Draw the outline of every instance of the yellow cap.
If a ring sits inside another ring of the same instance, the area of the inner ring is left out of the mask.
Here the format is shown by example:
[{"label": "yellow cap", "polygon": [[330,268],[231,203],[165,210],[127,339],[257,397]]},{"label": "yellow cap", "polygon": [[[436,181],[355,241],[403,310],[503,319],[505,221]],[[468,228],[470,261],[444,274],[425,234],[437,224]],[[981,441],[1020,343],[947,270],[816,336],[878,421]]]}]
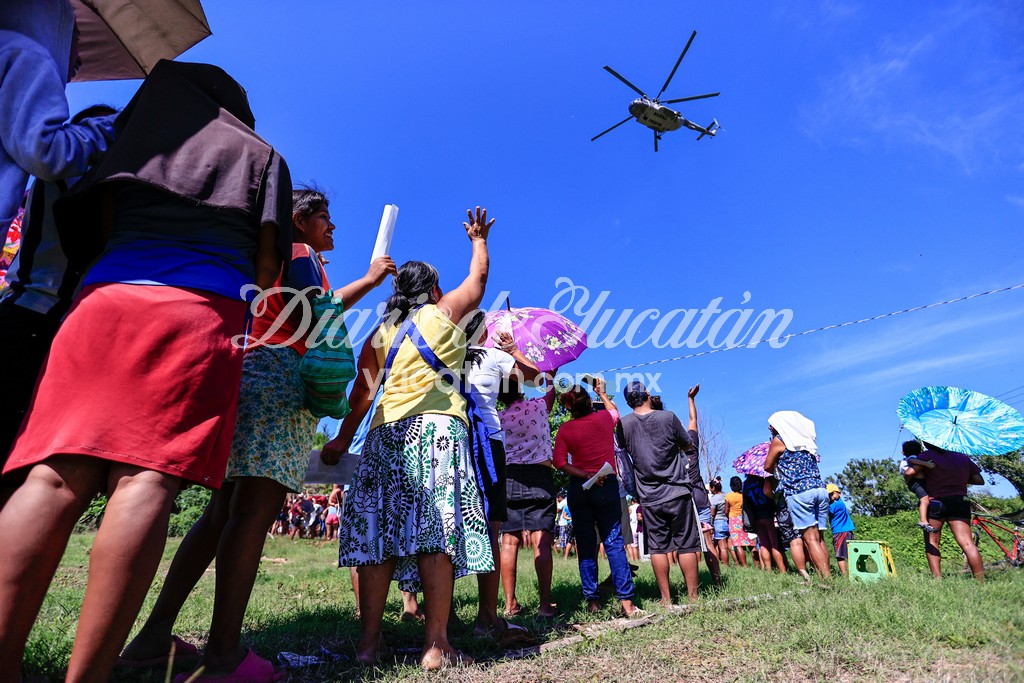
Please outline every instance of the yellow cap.
[{"label": "yellow cap", "polygon": [[837,493],[841,493],[841,490],[836,484],[830,483],[826,485],[826,490],[828,494]]}]

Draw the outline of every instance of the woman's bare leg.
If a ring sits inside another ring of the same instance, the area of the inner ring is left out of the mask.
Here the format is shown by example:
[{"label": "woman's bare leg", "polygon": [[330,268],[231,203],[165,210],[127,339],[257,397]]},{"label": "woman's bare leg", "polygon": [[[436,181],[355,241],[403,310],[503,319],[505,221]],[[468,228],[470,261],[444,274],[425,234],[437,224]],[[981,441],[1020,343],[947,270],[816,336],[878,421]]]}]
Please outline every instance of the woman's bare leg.
[{"label": "woman's bare leg", "polygon": [[730,557],[731,551],[729,538],[721,539],[716,541],[716,545],[720,561],[720,564],[724,564],[725,566],[729,566]]},{"label": "woman's bare leg", "polygon": [[361,605],[359,585],[359,574],[356,567],[350,567],[350,576],[355,600],[356,606],[355,614],[357,619],[361,617]]},{"label": "woman's bare leg", "polygon": [[497,604],[500,580],[501,557],[498,541],[501,522],[489,522],[490,539],[495,570],[487,573],[477,574],[478,590],[478,614],[475,621],[475,629],[480,630],[493,629],[499,627],[499,618],[497,614]]},{"label": "woman's bare leg", "polygon": [[821,576],[827,579],[831,577],[831,572],[829,562],[829,554],[827,549],[816,526],[812,526],[800,531],[807,553],[810,557],[813,564]]},{"label": "woman's bare leg", "polygon": [[417,597],[417,593],[404,591],[400,591],[402,596],[403,608],[402,621],[423,621],[424,615],[418,603]]},{"label": "woman's bare leg", "polygon": [[549,531],[532,531],[531,534],[534,547],[534,565],[538,580],[539,598],[538,615],[549,618],[555,616],[556,611],[551,602],[551,590],[553,566],[552,551],[553,534]]},{"label": "woman's bare leg", "polygon": [[228,521],[223,530],[217,552],[215,601],[209,639],[201,661],[209,674],[233,672],[248,652],[241,644],[241,630],[245,612],[257,574],[266,536],[262,531],[278,513],[287,493],[285,486],[271,479],[262,477],[241,477],[235,480]]},{"label": "woman's bare leg", "polygon": [[233,482],[225,482],[220,491],[214,491],[210,501],[200,518],[189,531],[177,550],[152,611],[139,632],[122,653],[122,657],[129,660],[144,660],[167,654],[171,646],[173,626],[189,595],[212,562],[216,554],[222,531],[227,521]]},{"label": "woman's bare leg", "polygon": [[[380,565],[365,565],[358,568],[359,578],[359,587],[358,592],[360,617],[362,624],[362,633],[356,651],[356,657],[359,662],[365,664],[374,664],[384,648],[381,627],[386,601],[396,562],[395,558],[390,558]],[[451,593],[443,608],[446,623]],[[428,580],[424,576],[424,584]],[[430,602],[427,608],[431,608]]]},{"label": "woman's bare leg", "polygon": [[118,463],[110,463],[107,490],[111,492],[104,516],[91,550],[88,581],[65,681],[71,683],[82,681],[107,681],[153,580],[164,549],[170,513],[181,479],[167,474]]},{"label": "woman's bare leg", "polygon": [[747,567],[747,557],[746,546],[733,544],[732,547],[734,554],[734,558],[738,566]]},{"label": "woman's bare leg", "polygon": [[502,537],[500,557],[501,563],[501,579],[505,597],[504,616],[512,616],[518,614],[521,608],[516,598],[517,568],[519,549],[522,542],[522,532],[505,532]]},{"label": "woman's bare leg", "polygon": [[760,542],[762,567],[765,571],[770,571],[774,562],[780,573],[786,573],[786,566],[781,552],[778,534],[772,519],[755,521],[757,535]]},{"label": "woman's bare leg", "polygon": [[[104,482],[108,463],[98,459],[82,456],[54,456],[30,469],[25,482],[13,492],[0,512],[0,607],[0,681],[19,681],[25,645],[50,583],[62,557],[75,524]],[[26,520],[31,520],[32,532],[26,533]]]},{"label": "woman's bare leg", "polygon": [[450,557],[443,553],[418,555],[419,572],[422,582],[426,616],[425,625],[425,640],[420,662],[423,669],[438,669],[449,663],[471,663],[470,659],[462,655],[451,646],[448,640],[447,629],[453,589],[454,572]]},{"label": "woman's bare leg", "polygon": [[797,537],[790,542],[790,550],[796,570],[804,579],[810,579],[810,575],[807,571],[806,562],[806,554],[804,544],[802,538]]},{"label": "woman's bare leg", "polygon": [[972,572],[974,578],[980,582],[984,582],[984,568],[982,559],[973,539],[969,522],[958,520],[949,520],[948,523],[956,541],[963,551],[965,555],[967,563]]},{"label": "woman's bare leg", "polygon": [[705,546],[707,549],[704,553],[704,559],[715,585],[721,587],[721,574],[719,558],[715,548],[711,529],[707,529],[703,531],[705,542]]}]

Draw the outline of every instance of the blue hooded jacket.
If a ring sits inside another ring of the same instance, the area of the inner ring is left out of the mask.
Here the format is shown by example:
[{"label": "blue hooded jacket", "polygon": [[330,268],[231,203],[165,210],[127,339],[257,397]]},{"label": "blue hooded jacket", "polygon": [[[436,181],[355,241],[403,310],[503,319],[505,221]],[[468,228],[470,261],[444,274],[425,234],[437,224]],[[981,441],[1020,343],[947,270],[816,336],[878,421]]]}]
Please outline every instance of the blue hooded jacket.
[{"label": "blue hooded jacket", "polygon": [[6,235],[11,222],[16,216],[30,174],[47,181],[82,175],[114,137],[113,116],[86,120],[76,125],[68,124],[69,110],[65,92],[73,42],[74,16],[69,0],[4,0],[0,12],[0,238]]}]

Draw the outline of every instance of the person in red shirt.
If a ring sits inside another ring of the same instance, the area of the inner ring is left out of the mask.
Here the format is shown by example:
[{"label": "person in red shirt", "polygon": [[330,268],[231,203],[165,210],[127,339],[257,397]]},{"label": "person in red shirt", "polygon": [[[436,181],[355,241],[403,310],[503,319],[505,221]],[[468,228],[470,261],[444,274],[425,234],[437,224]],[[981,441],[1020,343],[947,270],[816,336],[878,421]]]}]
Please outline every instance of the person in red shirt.
[{"label": "person in red shirt", "polygon": [[607,555],[617,595],[627,616],[642,613],[633,603],[634,585],[621,531],[621,511],[618,482],[615,475],[603,477],[587,490],[582,486],[606,464],[615,469],[614,446],[614,429],[619,416],[615,405],[606,393],[603,380],[597,379],[594,389],[606,409],[594,411],[593,400],[584,388],[575,386],[559,397],[560,403],[571,413],[572,418],[560,426],[556,436],[553,457],[554,466],[569,475],[568,504],[572,512],[582,589],[591,613],[601,610],[597,565],[598,540],[595,533],[596,525]]}]

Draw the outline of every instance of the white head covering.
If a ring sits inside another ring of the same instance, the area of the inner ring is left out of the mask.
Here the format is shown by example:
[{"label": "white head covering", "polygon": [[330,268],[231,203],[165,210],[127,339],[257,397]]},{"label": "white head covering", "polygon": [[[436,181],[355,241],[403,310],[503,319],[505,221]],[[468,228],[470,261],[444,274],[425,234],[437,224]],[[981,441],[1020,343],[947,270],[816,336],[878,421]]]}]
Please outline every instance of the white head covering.
[{"label": "white head covering", "polygon": [[769,416],[769,424],[779,435],[788,451],[806,451],[813,455],[817,455],[816,436],[814,423],[797,411],[779,411]]}]

